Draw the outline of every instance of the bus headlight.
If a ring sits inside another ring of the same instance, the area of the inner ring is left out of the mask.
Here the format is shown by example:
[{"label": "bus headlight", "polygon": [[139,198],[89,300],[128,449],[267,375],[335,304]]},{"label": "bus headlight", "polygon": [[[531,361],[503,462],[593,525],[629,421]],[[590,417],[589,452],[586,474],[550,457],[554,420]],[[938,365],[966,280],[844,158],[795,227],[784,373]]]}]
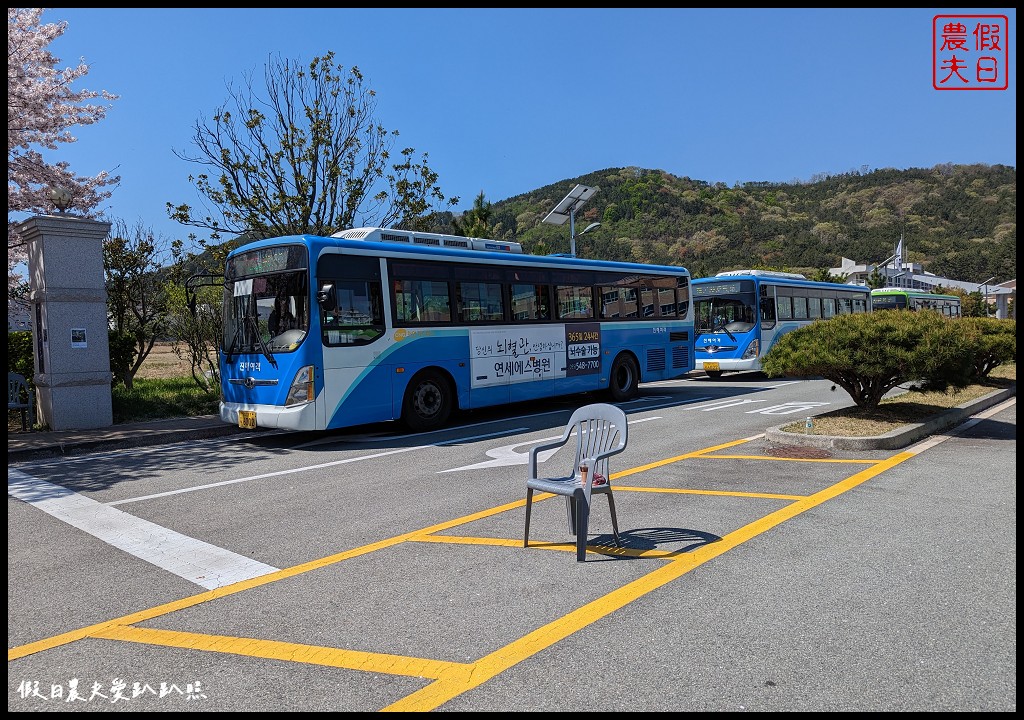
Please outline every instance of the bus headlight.
[{"label": "bus headlight", "polygon": [[298,371],[289,389],[285,404],[287,406],[303,403],[311,402],[314,398],[314,371],[313,366],[305,366]]},{"label": "bus headlight", "polygon": [[746,360],[753,359],[757,359],[759,352],[759,341],[756,339],[750,343],[745,351],[742,356],[742,359]]}]

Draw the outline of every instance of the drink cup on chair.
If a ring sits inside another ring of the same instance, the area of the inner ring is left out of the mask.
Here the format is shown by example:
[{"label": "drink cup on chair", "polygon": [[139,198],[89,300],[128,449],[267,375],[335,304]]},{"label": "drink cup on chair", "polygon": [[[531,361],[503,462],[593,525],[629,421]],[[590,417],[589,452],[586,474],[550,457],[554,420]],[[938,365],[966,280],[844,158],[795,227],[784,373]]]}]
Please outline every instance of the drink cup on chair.
[{"label": "drink cup on chair", "polygon": [[581,477],[581,484],[586,485],[588,479],[589,469],[588,463],[584,461],[580,465],[579,469]]}]

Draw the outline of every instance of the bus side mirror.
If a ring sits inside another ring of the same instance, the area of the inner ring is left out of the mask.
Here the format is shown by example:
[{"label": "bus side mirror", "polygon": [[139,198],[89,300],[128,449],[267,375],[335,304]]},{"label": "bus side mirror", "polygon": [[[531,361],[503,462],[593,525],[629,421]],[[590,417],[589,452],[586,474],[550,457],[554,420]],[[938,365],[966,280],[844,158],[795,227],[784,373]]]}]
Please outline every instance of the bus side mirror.
[{"label": "bus side mirror", "polygon": [[326,284],[316,293],[316,298],[323,311],[328,312],[337,308],[334,300],[333,285],[331,284]]}]

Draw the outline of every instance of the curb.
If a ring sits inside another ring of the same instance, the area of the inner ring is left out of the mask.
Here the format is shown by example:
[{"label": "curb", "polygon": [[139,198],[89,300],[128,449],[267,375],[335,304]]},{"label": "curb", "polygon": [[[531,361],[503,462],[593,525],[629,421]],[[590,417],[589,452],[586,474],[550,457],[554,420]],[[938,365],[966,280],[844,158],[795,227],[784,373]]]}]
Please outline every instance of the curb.
[{"label": "curb", "polygon": [[[168,444],[236,435],[249,437],[253,431],[243,431],[233,425],[219,422],[215,415],[184,419],[172,419],[168,423],[184,421],[196,423],[192,427],[160,428],[160,420],[151,424],[127,426],[117,431],[117,425],[94,437],[69,437],[62,440],[53,438],[40,445],[38,436],[22,444],[9,438],[8,462],[77,455],[121,449]],[[765,430],[765,440],[781,445],[809,447],[826,450],[864,451],[869,450],[891,450],[903,448],[923,438],[956,426],[974,414],[1000,403],[1016,394],[1016,385],[996,391],[938,414],[926,422],[908,425],[882,435],[862,437],[811,435],[782,431],[783,424]],[[280,432],[270,429],[264,429],[270,432]]]},{"label": "curb", "polygon": [[972,415],[997,404],[1016,394],[1016,385],[1011,387],[994,391],[984,396],[947,410],[922,423],[911,424],[882,435],[861,437],[814,435],[781,431],[782,425],[767,429],[764,436],[769,442],[830,450],[891,450],[903,448],[921,439],[958,425]]}]

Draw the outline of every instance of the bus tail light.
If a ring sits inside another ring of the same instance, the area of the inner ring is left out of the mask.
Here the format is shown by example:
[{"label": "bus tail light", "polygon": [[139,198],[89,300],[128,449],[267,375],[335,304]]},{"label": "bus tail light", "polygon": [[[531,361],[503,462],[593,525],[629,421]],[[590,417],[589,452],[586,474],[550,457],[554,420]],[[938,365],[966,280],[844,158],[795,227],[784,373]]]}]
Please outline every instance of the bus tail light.
[{"label": "bus tail light", "polygon": [[287,406],[303,403],[310,402],[314,399],[314,371],[313,366],[305,366],[298,371],[289,389],[285,404]]},{"label": "bus tail light", "polygon": [[747,360],[752,359],[756,359],[759,354],[759,341],[756,339],[749,344],[747,348],[743,354],[742,359]]}]

